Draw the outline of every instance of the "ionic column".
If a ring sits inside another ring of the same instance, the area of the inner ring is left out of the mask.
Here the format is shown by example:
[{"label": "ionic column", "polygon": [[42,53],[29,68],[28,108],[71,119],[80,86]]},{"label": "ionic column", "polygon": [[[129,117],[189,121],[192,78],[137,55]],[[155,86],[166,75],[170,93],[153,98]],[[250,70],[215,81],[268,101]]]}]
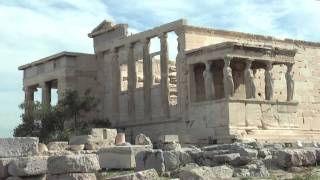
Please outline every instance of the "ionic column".
[{"label": "ionic column", "polygon": [[183,28],[178,28],[175,32],[177,36],[177,40],[178,44],[177,49],[176,66],[177,82],[177,94],[178,92],[177,103],[178,111],[184,115],[186,119],[188,117],[186,112],[189,106],[189,100],[190,102],[189,93],[189,86],[188,77],[189,75],[187,62],[185,60],[185,54],[186,44],[185,33]]},{"label": "ionic column", "polygon": [[137,77],[136,72],[136,65],[134,57],[134,44],[130,43],[131,44],[127,45],[128,59],[128,97],[128,110],[129,118],[135,121],[135,93]]},{"label": "ionic column", "polygon": [[170,117],[169,100],[169,90],[168,71],[168,66],[169,56],[168,52],[167,33],[164,33],[159,36],[161,45],[160,54],[160,62],[161,76],[161,80],[160,84],[161,88],[161,95],[162,107],[163,113],[165,117]]},{"label": "ionic column", "polygon": [[287,65],[286,63],[287,68],[286,75],[285,73],[287,88],[287,101],[291,101],[293,100],[294,92],[294,83],[293,74],[292,67],[293,69],[293,64],[288,63]]},{"label": "ionic column", "polygon": [[229,98],[233,96],[234,94],[234,85],[232,73],[232,70],[230,66],[230,62],[232,58],[230,57],[225,57],[224,59],[224,63],[223,74],[224,78],[223,76],[224,88],[225,98]]},{"label": "ionic column", "polygon": [[119,121],[120,119],[119,101],[120,89],[120,65],[118,59],[118,50],[117,48],[113,48],[112,51],[112,57],[111,61],[112,71],[112,106],[113,118],[115,121]]},{"label": "ionic column", "polygon": [[153,77],[152,70],[152,64],[150,56],[150,38],[149,40],[148,38],[143,41],[143,72],[144,80],[143,84],[144,98],[144,115],[145,119],[150,120],[151,120],[152,116],[151,92],[152,81]]},{"label": "ionic column", "polygon": [[265,78],[265,96],[266,100],[271,100],[273,97],[273,85],[274,87],[273,83],[272,74],[272,69],[273,67],[272,62],[267,62],[266,65],[265,74],[264,72]]},{"label": "ionic column", "polygon": [[40,85],[42,89],[42,105],[48,108],[50,107],[51,101],[51,83],[49,82],[45,82],[41,84]]},{"label": "ionic column", "polygon": [[213,99],[215,95],[214,88],[213,77],[213,73],[211,71],[211,63],[207,62],[205,62],[205,67],[206,67],[203,73],[204,80],[205,84],[205,89],[206,99],[209,100]]}]

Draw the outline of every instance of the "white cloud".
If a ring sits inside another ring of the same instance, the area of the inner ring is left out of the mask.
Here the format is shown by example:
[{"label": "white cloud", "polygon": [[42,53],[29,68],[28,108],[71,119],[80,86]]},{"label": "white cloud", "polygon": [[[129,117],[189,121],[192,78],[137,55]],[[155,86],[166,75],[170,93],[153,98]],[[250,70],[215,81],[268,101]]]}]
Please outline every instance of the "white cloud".
[{"label": "white cloud", "polygon": [[[65,50],[70,51],[93,52],[92,43],[87,34],[104,19],[110,19],[120,23],[128,23],[130,27],[129,31],[135,33],[155,26],[182,18],[187,18],[190,24],[205,26],[221,29],[233,30],[282,37],[296,38],[314,41],[320,41],[320,1],[312,0],[261,0],[257,1],[249,0],[204,0],[200,1],[188,0],[150,0],[146,1],[108,0],[104,1],[100,0],[31,0],[0,1],[0,20],[1,24],[0,35],[0,103],[0,136],[8,136],[8,132],[18,123],[20,112],[16,106],[23,100],[22,83],[22,73],[16,69],[19,65]],[[169,37],[169,42],[177,42],[173,37]]]}]

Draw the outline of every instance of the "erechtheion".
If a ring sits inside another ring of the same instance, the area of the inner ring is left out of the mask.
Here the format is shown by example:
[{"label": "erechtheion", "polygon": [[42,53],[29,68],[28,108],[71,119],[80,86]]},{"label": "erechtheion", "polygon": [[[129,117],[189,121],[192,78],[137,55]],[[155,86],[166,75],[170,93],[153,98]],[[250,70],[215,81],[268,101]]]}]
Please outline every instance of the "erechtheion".
[{"label": "erechtheion", "polygon": [[[70,52],[62,52],[19,67],[25,73],[23,82],[26,101],[33,101],[35,89],[41,88],[43,104],[49,105],[51,100],[51,89],[57,89],[59,99],[67,89],[73,89],[83,93],[88,89],[101,101],[94,115],[98,118],[104,118],[109,119],[113,127],[124,130],[128,136],[133,138],[140,133],[144,133],[155,139],[162,134],[179,134],[181,142],[190,143],[222,143],[229,142],[239,139],[254,138],[260,141],[290,141],[299,139],[309,141],[320,138],[320,43],[309,42],[286,39],[277,39],[272,37],[192,26],[187,24],[185,20],[179,20],[139,33],[128,35],[128,24],[114,24],[105,20],[94,29],[88,36],[93,39],[95,54],[89,54]],[[158,47],[157,51],[151,52],[152,43],[158,41]],[[175,43],[171,43],[169,36],[174,38]],[[177,55],[171,58],[173,51]]]}]

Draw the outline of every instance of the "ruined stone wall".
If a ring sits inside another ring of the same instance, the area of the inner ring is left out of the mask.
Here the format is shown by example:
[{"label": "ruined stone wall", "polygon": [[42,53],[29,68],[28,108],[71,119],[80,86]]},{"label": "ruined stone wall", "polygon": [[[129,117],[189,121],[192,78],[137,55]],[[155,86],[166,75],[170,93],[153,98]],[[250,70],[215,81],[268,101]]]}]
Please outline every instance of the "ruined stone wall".
[{"label": "ruined stone wall", "polygon": [[[295,85],[294,101],[295,100],[299,102],[297,112],[299,127],[308,130],[320,130],[320,124],[318,121],[320,115],[319,112],[320,108],[319,101],[319,86],[320,80],[319,76],[320,60],[320,46],[312,43],[295,42],[288,40],[279,40],[269,37],[250,35],[242,33],[231,32],[194,27],[186,27],[186,32],[185,36],[186,40],[186,50],[194,49],[213,44],[229,41],[244,43],[261,44],[284,47],[285,48],[294,48],[298,50],[295,57],[295,65],[293,66]],[[283,65],[276,65],[273,67],[274,89],[274,99],[284,101],[286,98],[286,84],[285,77],[286,67]],[[258,70],[255,76],[255,83],[257,87],[257,99],[264,99],[264,70]]]}]

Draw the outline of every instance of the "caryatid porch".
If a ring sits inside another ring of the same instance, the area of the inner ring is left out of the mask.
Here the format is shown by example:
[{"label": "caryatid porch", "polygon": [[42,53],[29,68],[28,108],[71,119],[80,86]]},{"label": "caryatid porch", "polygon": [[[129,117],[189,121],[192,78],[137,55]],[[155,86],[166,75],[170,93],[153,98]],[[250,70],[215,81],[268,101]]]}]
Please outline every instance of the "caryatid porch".
[{"label": "caryatid porch", "polygon": [[[296,111],[298,103],[294,101],[294,87],[293,72],[294,58],[296,51],[293,49],[284,49],[276,47],[265,46],[232,42],[226,42],[191,50],[186,52],[186,59],[189,66],[189,86],[190,108],[191,112],[195,109],[208,108],[205,112],[198,114],[204,114],[203,117],[193,117],[199,119],[210,116],[214,118],[212,126],[220,127],[234,137],[241,135],[249,135],[252,131],[264,129],[275,129],[298,128]],[[275,89],[274,78],[272,72],[274,66],[286,66],[285,79],[286,89],[284,98],[274,97]],[[216,136],[229,136],[225,132],[222,134],[216,134]],[[191,119],[192,117],[194,113],[190,113]],[[224,110],[217,111],[219,108]]]}]

